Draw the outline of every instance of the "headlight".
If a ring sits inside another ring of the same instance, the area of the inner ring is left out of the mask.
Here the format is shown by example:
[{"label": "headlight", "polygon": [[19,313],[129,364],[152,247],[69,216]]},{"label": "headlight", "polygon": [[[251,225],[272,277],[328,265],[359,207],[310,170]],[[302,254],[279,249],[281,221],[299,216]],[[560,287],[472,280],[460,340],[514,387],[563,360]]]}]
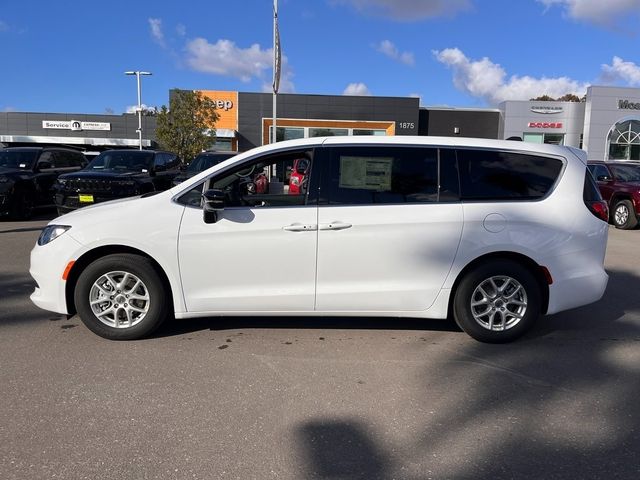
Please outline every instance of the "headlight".
[{"label": "headlight", "polygon": [[37,241],[38,245],[42,246],[47,244],[54,240],[63,234],[72,227],[69,226],[61,225],[47,225],[42,231]]}]

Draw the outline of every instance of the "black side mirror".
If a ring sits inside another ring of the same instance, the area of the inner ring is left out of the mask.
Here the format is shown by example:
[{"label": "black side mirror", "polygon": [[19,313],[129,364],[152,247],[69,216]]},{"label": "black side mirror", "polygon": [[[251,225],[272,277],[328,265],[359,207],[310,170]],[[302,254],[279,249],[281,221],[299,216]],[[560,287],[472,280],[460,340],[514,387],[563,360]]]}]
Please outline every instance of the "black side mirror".
[{"label": "black side mirror", "polygon": [[606,175],[600,175],[597,177],[597,181],[606,182],[608,182],[612,180],[612,179],[610,176]]},{"label": "black side mirror", "polygon": [[218,218],[218,212],[224,210],[225,200],[225,194],[222,190],[214,189],[210,189],[205,191],[202,196],[203,200],[203,217],[205,223],[215,223]]},{"label": "black side mirror", "polygon": [[53,166],[51,162],[46,160],[41,160],[43,161],[39,161],[37,165],[37,170],[40,171],[49,169],[53,168]]}]

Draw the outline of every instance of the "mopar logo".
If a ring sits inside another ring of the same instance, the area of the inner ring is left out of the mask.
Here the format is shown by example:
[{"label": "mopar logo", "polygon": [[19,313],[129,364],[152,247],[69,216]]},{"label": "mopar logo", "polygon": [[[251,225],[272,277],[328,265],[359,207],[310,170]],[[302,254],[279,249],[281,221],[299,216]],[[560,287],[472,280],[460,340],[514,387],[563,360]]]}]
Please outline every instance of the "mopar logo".
[{"label": "mopar logo", "polygon": [[628,101],[629,100],[619,100],[618,103],[618,108],[621,109],[640,110],[640,102],[636,103]]}]

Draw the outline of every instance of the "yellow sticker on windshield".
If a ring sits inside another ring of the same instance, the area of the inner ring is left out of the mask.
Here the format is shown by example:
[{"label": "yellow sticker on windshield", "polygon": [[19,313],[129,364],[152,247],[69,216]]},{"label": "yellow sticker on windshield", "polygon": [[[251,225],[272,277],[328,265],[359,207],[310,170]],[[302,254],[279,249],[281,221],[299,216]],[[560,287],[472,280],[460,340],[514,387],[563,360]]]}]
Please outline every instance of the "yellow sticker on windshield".
[{"label": "yellow sticker on windshield", "polygon": [[93,195],[79,195],[79,202],[84,203],[92,203],[94,202],[94,198]]}]

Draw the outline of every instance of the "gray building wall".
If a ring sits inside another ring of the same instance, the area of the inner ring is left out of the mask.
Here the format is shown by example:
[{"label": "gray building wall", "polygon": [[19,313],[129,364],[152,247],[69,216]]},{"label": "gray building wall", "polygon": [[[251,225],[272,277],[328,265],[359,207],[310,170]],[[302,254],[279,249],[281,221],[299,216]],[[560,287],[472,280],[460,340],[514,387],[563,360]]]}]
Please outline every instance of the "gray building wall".
[{"label": "gray building wall", "polygon": [[482,109],[432,108],[428,107],[420,109],[420,127],[419,131],[420,135],[437,136],[454,136],[494,139],[498,139],[500,115],[500,110]]},{"label": "gray building wall", "polygon": [[[396,135],[418,135],[419,98],[387,97],[373,97],[285,94],[279,94],[277,98],[277,118],[293,119],[379,121],[396,121]],[[272,118],[272,95],[267,93],[256,93],[238,92],[238,149],[244,151],[262,144],[262,118]]]},{"label": "gray building wall", "polygon": [[[4,112],[0,114],[0,137],[4,138],[9,137],[53,137],[67,139],[69,144],[76,144],[88,147],[93,144],[86,143],[85,139],[103,139],[105,144],[117,145],[119,139],[138,139],[137,129],[138,121],[136,114],[109,115],[90,114],[49,113]],[[42,127],[45,120],[52,121],[73,121],[110,123],[110,130],[89,130],[75,131],[67,129],[46,129]],[[157,120],[155,116],[142,116],[143,139],[155,141],[155,133]]]},{"label": "gray building wall", "polygon": [[640,109],[626,108],[620,108],[619,101],[628,101],[635,104],[640,104],[640,89],[635,88],[602,87],[592,86],[587,90],[587,102],[584,127],[584,147],[588,152],[590,160],[607,160],[609,152],[608,136],[612,128],[619,122],[631,119],[640,120]]},{"label": "gray building wall", "polygon": [[[524,133],[541,133],[564,134],[564,144],[568,146],[580,147],[580,137],[583,132],[585,121],[585,102],[528,101],[507,101],[501,103],[499,107],[502,113],[502,117],[499,138],[504,139],[514,136],[522,138]],[[562,128],[543,128],[529,127],[530,122],[539,123],[562,123]],[[531,110],[537,107],[560,108],[556,113],[538,113]]]}]

